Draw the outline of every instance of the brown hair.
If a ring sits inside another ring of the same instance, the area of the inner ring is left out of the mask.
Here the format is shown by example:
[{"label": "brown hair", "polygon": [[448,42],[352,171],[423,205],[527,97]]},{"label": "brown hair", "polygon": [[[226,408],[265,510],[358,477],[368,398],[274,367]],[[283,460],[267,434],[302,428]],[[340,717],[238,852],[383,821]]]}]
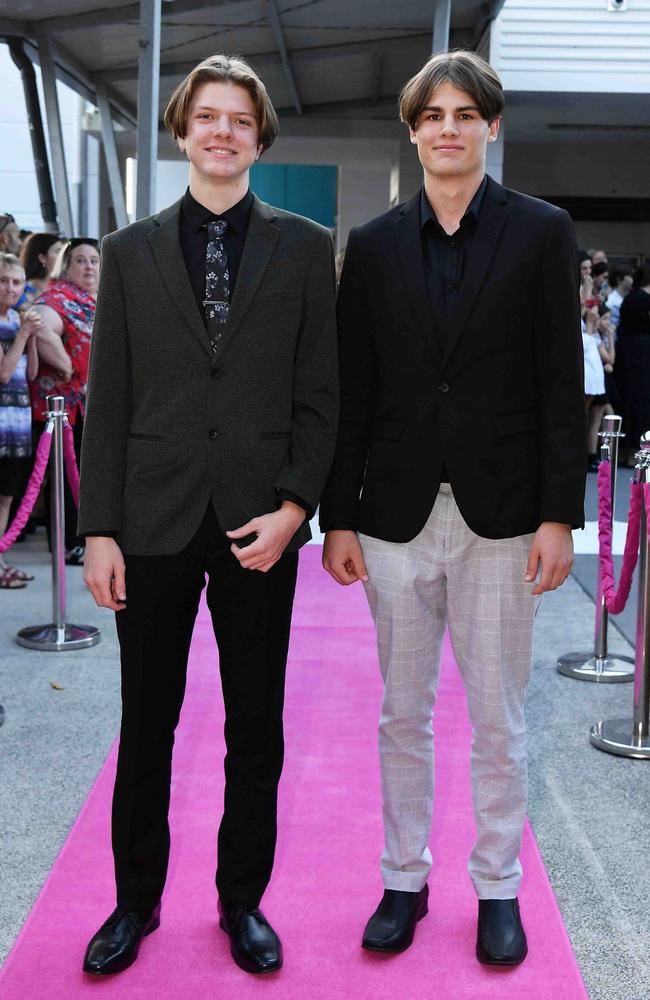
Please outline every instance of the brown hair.
[{"label": "brown hair", "polygon": [[415,130],[419,116],[435,90],[446,80],[470,95],[479,109],[482,117],[489,123],[501,116],[504,105],[504,96],[501,82],[495,70],[483,59],[472,51],[458,49],[433,55],[419,71],[405,85],[399,97],[399,108],[400,120]]},{"label": "brown hair", "polygon": [[78,237],[70,240],[60,251],[51,276],[55,280],[67,280],[67,274],[73,252],[80,246],[85,245],[92,246],[99,254],[99,244],[97,239],[88,237]]},{"label": "brown hair", "polygon": [[276,113],[264,84],[251,67],[239,57],[217,54],[208,57],[196,66],[177,87],[171,97],[164,114],[164,123],[175,139],[185,138],[190,105],[198,86],[207,82],[228,82],[242,87],[249,93],[254,105],[260,143],[264,150],[269,149],[279,132],[279,123]]},{"label": "brown hair", "polygon": [[36,279],[46,279],[48,275],[45,264],[39,259],[40,255],[45,255],[56,242],[66,243],[65,239],[56,233],[48,233],[32,232],[23,243],[20,256],[22,262],[24,266],[27,280]]}]

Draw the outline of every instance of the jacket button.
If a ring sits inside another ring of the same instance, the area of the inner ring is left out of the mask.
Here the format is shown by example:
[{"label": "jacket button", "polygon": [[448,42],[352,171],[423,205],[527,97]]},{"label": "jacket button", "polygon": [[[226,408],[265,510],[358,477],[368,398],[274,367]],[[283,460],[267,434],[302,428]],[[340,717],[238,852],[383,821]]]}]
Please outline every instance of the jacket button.
[{"label": "jacket button", "polygon": [[219,437],[219,433],[218,430],[214,429],[210,429],[208,433],[209,439],[213,440],[217,439]]},{"label": "jacket button", "polygon": [[446,382],[442,382],[438,387],[439,391],[445,393],[449,391],[450,387],[448,383]]},{"label": "jacket button", "polygon": [[216,380],[221,377],[223,373],[221,369],[217,367],[213,367],[210,372],[211,377]]}]

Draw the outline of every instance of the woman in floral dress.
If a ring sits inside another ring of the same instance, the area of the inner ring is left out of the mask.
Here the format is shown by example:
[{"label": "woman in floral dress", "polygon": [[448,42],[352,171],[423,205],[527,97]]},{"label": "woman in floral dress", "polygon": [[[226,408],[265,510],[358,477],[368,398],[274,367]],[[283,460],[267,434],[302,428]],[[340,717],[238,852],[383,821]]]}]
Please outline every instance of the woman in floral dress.
[{"label": "woman in floral dress", "polygon": [[[13,307],[23,293],[25,281],[25,272],[18,258],[12,254],[0,253],[0,538],[6,533],[13,498],[22,497],[31,467],[32,441],[31,410],[28,380],[35,377],[38,365],[35,336],[42,327],[42,320],[33,309],[21,315]],[[32,576],[7,564],[0,552],[0,589],[22,589]]]}]

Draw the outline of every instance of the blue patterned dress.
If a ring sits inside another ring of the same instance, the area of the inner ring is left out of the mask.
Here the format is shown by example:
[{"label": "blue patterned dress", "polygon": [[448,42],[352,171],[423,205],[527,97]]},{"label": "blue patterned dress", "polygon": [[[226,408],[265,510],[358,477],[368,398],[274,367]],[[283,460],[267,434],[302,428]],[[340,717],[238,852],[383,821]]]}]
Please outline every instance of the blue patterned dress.
[{"label": "blue patterned dress", "polygon": [[[0,384],[0,495],[13,496],[22,496],[31,467],[32,439],[32,426],[31,403],[27,379],[27,354],[23,353],[9,381],[5,384]],[[20,317],[15,310],[9,309],[5,317],[0,317],[0,347],[5,354],[9,351],[15,340],[17,331],[20,327]]]}]

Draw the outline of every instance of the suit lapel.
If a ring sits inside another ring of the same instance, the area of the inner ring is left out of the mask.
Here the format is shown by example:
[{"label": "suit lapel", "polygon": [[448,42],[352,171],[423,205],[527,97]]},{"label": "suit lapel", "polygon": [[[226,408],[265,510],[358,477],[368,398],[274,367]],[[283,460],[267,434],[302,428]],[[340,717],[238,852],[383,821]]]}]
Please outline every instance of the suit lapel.
[{"label": "suit lapel", "polygon": [[465,266],[459,300],[450,318],[445,355],[445,361],[454,348],[472,312],[495,254],[508,213],[509,204],[504,188],[489,177],[479,214],[477,226]]},{"label": "suit lapel", "polygon": [[230,305],[228,318],[221,341],[220,352],[224,350],[237,331],[257,291],[267,269],[280,233],[279,227],[273,223],[278,217],[274,209],[254,196],[249,225],[234,292]]},{"label": "suit lapel", "polygon": [[174,303],[192,332],[200,342],[208,354],[212,353],[206,328],[192,289],[181,249],[179,231],[179,219],[181,200],[159,213],[155,220],[155,228],[149,233],[149,239],[158,269]]},{"label": "suit lapel", "polygon": [[416,195],[402,206],[394,228],[397,245],[397,254],[401,265],[402,275],[407,291],[407,297],[425,337],[426,342],[434,357],[435,362],[439,363],[441,358],[433,332],[433,322],[424,270],[419,206],[420,190]]}]

